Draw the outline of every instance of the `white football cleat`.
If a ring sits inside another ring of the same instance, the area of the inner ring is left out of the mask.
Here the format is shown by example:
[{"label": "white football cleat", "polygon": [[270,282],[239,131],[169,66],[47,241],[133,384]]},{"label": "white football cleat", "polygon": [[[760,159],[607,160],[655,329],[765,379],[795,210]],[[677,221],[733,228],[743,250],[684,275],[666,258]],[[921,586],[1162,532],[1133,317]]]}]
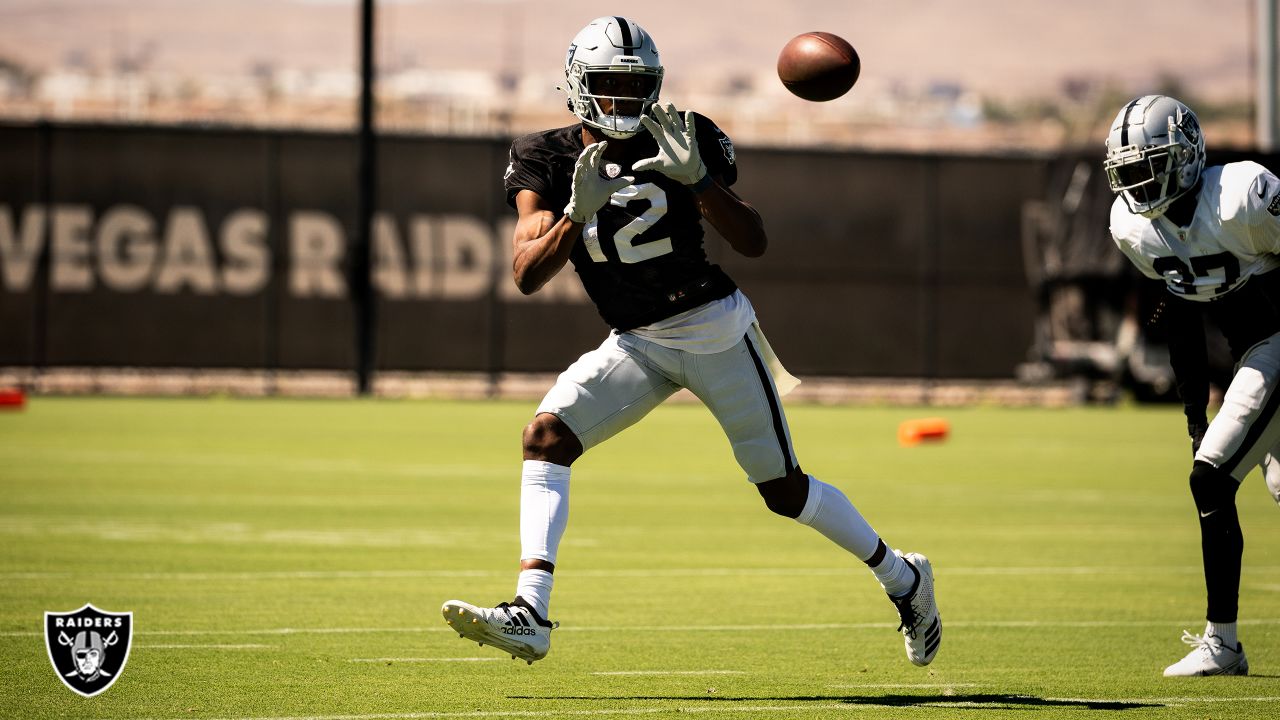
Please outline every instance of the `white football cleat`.
[{"label": "white football cleat", "polygon": [[1194,647],[1183,659],[1167,667],[1162,674],[1166,677],[1189,677],[1219,675],[1248,675],[1248,662],[1243,649],[1243,645],[1238,643],[1236,649],[1227,648],[1219,637],[1212,635],[1199,636],[1184,630],[1181,642]]},{"label": "white football cleat", "polygon": [[493,608],[479,607],[457,600],[449,600],[441,607],[444,620],[463,637],[474,641],[483,646],[487,644],[503,650],[531,664],[547,655],[550,644],[550,633],[559,623],[550,623],[539,617],[535,610],[518,600],[514,603],[504,602]]},{"label": "white football cleat", "polygon": [[893,550],[915,571],[916,579],[911,591],[902,597],[889,596],[897,608],[901,622],[898,629],[904,635],[907,658],[918,667],[928,665],[934,658],[940,646],[942,635],[942,626],[935,598],[933,572],[929,559],[917,553],[904,554],[899,550]]}]

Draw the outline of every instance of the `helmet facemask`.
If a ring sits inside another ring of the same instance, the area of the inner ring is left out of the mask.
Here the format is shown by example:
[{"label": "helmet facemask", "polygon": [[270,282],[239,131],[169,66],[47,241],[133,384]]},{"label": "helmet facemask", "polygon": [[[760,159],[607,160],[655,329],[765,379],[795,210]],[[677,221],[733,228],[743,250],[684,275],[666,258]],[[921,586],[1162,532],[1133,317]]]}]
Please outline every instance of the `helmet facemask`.
[{"label": "helmet facemask", "polygon": [[593,124],[610,137],[619,138],[630,137],[641,130],[640,117],[648,113],[657,99],[662,75],[646,69],[622,72],[610,68],[605,70],[586,69],[583,78],[584,91],[579,97],[589,103]]}]

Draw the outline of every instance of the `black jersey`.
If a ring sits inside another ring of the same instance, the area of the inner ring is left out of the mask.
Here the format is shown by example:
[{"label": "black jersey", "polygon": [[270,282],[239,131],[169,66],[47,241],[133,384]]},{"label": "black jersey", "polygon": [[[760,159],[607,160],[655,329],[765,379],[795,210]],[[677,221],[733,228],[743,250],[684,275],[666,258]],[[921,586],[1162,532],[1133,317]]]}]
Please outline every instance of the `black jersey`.
[{"label": "black jersey", "polygon": [[[588,221],[569,258],[604,321],[620,332],[647,325],[731,294],[737,286],[720,267],[709,262],[703,244],[704,232],[692,190],[656,171],[632,173],[631,164],[657,154],[657,146],[650,133],[643,131],[626,141],[626,158],[610,169],[608,159],[601,164],[607,174],[634,176],[635,182],[619,191]],[[559,213],[569,201],[574,164],[584,148],[580,124],[519,137],[512,145],[504,181],[508,203],[514,207],[517,193],[528,188],[541,196]],[[729,138],[708,119],[698,115],[695,124],[699,149],[709,174],[727,186],[735,182],[737,173],[733,148]]]}]

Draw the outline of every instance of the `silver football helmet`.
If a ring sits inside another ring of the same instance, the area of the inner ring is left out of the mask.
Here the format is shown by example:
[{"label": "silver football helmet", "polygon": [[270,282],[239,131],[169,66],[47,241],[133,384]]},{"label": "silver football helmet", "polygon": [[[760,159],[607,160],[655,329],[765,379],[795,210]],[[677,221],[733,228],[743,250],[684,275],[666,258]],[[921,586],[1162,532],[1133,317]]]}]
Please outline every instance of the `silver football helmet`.
[{"label": "silver football helmet", "polygon": [[1104,166],[1112,190],[1123,197],[1131,212],[1150,218],[1160,216],[1173,201],[1196,186],[1205,164],[1205,143],[1196,115],[1184,104],[1168,96],[1148,95],[1137,98],[1124,106],[1113,121],[1106,143],[1107,154]]},{"label": "silver football helmet", "polygon": [[[663,72],[659,54],[650,35],[637,24],[623,17],[605,16],[593,20],[575,36],[568,50],[565,64],[567,106],[583,123],[600,130],[608,137],[618,139],[629,138],[641,130],[640,117],[647,113],[658,98]],[[624,95],[618,89],[617,74],[626,73],[628,89]]]}]

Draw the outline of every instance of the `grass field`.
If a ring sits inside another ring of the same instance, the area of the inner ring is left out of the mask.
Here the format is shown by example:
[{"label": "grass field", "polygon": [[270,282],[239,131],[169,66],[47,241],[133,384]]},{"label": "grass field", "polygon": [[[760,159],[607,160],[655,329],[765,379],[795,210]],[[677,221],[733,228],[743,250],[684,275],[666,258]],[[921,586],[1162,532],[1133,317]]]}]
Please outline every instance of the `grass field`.
[{"label": "grass field", "polygon": [[[1255,472],[1238,495],[1246,539],[1241,632],[1254,672],[1249,678],[1164,679],[1160,669],[1184,654],[1179,632],[1204,628],[1198,532],[1185,478],[1191,461],[1178,409],[947,409],[954,431],[945,445],[900,449],[894,437],[898,422],[938,409],[792,407],[789,415],[804,468],[845,490],[891,545],[924,552],[934,563],[946,632],[938,660],[923,670],[905,661],[894,612],[870,574],[806,527],[770,514],[734,465],[726,442],[700,405],[669,405],[575,465],[570,526],[561,552],[551,616],[561,622],[548,659],[531,666],[461,640],[440,621],[440,603],[453,597],[486,604],[510,598],[515,580],[519,432],[534,404],[361,401],[35,398],[24,412],[0,414],[0,716],[6,718],[579,718],[704,716],[710,718],[1275,718],[1280,716],[1280,513]],[[87,602],[111,611],[133,610],[136,630],[128,665],[113,688],[90,700],[71,693],[55,678],[42,638],[43,611],[71,611]]]}]

